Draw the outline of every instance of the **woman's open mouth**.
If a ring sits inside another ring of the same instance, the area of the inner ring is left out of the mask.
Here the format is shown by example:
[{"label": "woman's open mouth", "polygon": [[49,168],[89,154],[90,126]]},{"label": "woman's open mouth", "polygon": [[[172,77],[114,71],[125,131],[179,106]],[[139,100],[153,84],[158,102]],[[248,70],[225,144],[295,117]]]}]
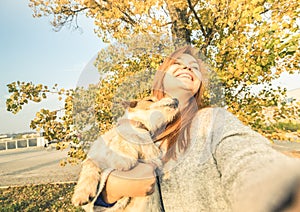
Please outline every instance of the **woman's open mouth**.
[{"label": "woman's open mouth", "polygon": [[191,73],[187,72],[182,72],[175,75],[175,77],[181,78],[185,78],[190,80],[193,81],[193,77]]}]

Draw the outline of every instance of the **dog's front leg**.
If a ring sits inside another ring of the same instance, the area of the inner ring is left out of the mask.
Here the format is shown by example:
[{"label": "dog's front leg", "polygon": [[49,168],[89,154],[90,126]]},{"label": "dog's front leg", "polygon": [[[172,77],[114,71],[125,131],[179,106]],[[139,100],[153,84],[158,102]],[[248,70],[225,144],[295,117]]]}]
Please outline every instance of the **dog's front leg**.
[{"label": "dog's front leg", "polygon": [[83,205],[89,202],[90,199],[96,196],[97,187],[100,180],[100,171],[101,171],[95,163],[90,159],[86,159],[82,164],[82,168],[80,174],[79,179],[75,188],[72,200],[73,205],[78,206]]},{"label": "dog's front leg", "polygon": [[145,163],[150,163],[155,165],[159,168],[163,167],[162,166],[162,160],[161,162],[162,153],[160,149],[153,143],[149,143],[147,144],[141,145],[141,148],[139,152],[140,153],[139,158]]}]

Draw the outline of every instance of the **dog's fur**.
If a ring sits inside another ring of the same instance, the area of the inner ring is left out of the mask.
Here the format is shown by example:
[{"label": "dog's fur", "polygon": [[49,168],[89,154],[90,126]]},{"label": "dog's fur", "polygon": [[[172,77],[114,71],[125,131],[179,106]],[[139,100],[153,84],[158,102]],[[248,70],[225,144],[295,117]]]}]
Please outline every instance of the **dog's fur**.
[{"label": "dog's fur", "polygon": [[[98,184],[100,180],[100,171],[107,168],[111,168],[119,170],[129,170],[134,167],[137,163],[141,161],[154,164],[158,167],[162,166],[161,157],[161,152],[152,139],[155,135],[161,132],[167,124],[174,120],[178,113],[178,103],[177,99],[165,98],[159,101],[156,98],[152,97],[139,101],[133,101],[129,103],[125,115],[118,121],[118,126],[109,131],[95,141],[90,150],[87,158],[83,163],[79,179],[72,198],[72,203],[77,206],[87,203],[89,199],[95,197]],[[155,192],[151,195],[145,197],[131,198],[129,202],[122,211],[161,211],[160,206],[159,194],[156,187]]]}]

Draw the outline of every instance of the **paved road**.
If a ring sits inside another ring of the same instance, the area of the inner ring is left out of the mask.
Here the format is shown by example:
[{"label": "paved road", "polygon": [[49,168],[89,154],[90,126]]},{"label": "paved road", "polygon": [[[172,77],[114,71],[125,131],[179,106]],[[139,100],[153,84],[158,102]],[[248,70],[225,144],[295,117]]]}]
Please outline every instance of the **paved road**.
[{"label": "paved road", "polygon": [[29,184],[35,184],[57,182],[76,181],[80,170],[80,165],[71,165],[69,164],[64,167],[60,166],[60,161],[67,157],[67,151],[48,150],[42,149],[34,148],[32,149],[24,149],[14,150],[0,151],[0,186],[22,185]]},{"label": "paved road", "polygon": [[276,149],[282,151],[300,151],[300,143],[298,142],[281,141],[274,141],[273,146]]},{"label": "paved road", "polygon": [[[37,184],[44,183],[57,182],[76,181],[80,170],[80,165],[73,166],[69,164],[67,166],[63,167],[59,164],[62,159],[66,158],[67,154],[67,151],[48,150],[42,149],[33,148],[31,149],[24,149],[14,150],[0,151],[0,186],[22,185],[29,184]],[[290,151],[295,150],[300,152],[300,143],[280,142],[275,142],[274,146],[276,150],[283,151]]]}]

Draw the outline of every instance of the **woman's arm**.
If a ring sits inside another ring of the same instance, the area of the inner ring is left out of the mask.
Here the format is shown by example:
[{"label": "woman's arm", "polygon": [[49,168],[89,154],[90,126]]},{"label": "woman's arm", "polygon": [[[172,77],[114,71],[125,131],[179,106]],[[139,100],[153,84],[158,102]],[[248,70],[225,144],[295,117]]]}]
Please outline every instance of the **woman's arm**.
[{"label": "woman's arm", "polygon": [[[94,205],[102,207],[112,207],[116,209],[124,208],[127,204],[130,197],[143,196],[153,193],[156,180],[154,173],[155,167],[149,164],[140,163],[135,167],[128,171],[120,171],[109,169],[100,170],[96,164],[90,159],[86,159],[82,164],[82,168],[77,185],[76,185],[72,199],[72,203],[76,206],[82,205],[85,210],[89,211],[93,209]],[[109,204],[114,203],[116,204]]]},{"label": "woman's arm", "polygon": [[289,158],[273,149],[268,140],[241,123],[235,116],[225,111],[220,110],[216,117],[213,131],[218,133],[214,134],[215,144],[215,150],[213,156],[216,162],[216,165],[221,177],[221,180],[227,200],[232,204],[233,209],[241,211],[274,211],[278,208],[286,208],[293,203],[286,203],[287,198],[296,196],[300,181],[300,165],[299,160]]},{"label": "woman's arm", "polygon": [[82,206],[87,211],[92,211],[94,207],[100,207],[101,212],[107,209],[120,210],[126,207],[129,202],[130,197],[145,196],[150,194],[154,192],[154,188],[156,180],[154,172],[155,168],[153,165],[141,163],[138,163],[136,167],[128,171],[119,171],[110,169],[106,169],[102,171],[100,178],[100,184],[99,184],[96,196],[89,204]]},{"label": "woman's arm", "polygon": [[128,171],[119,171],[115,170],[108,176],[106,181],[105,186],[101,193],[101,196],[104,201],[109,204],[113,203],[117,201],[123,197],[133,197],[144,196],[152,194],[154,190],[156,180],[154,171],[155,167],[149,164],[140,163],[135,167]]}]

